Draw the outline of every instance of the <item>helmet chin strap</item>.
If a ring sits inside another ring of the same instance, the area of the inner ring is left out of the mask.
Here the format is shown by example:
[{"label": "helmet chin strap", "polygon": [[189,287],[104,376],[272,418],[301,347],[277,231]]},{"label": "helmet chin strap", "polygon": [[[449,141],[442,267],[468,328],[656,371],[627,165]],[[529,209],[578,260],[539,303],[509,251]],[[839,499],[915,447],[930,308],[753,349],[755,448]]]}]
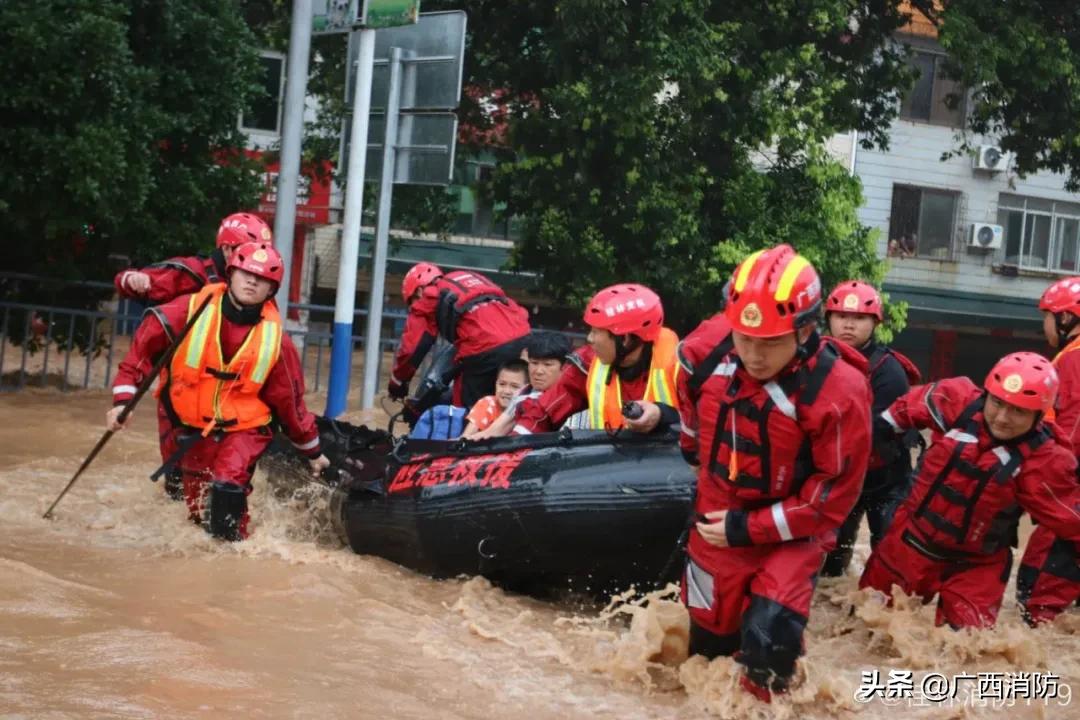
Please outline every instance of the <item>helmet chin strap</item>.
[{"label": "helmet chin strap", "polygon": [[1068,343],[1069,334],[1080,324],[1080,318],[1070,312],[1063,311],[1054,314],[1055,326],[1056,333],[1059,341],[1058,349],[1063,349]]},{"label": "helmet chin strap", "polygon": [[[638,349],[643,346],[643,341],[635,335],[628,334],[624,336],[614,336],[616,353],[614,366],[621,366],[626,357]],[[628,343],[623,341],[623,337],[628,338]]]}]

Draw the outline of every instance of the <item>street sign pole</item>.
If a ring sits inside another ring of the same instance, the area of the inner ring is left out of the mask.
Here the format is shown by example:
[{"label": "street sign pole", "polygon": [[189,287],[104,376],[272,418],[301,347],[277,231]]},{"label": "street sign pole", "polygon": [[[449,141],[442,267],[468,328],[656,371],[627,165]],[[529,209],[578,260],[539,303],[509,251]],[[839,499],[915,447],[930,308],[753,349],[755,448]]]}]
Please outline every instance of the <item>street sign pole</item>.
[{"label": "street sign pole", "polygon": [[282,258],[285,273],[276,295],[278,308],[283,318],[287,318],[287,307],[290,288],[297,192],[303,130],[305,99],[310,50],[312,25],[312,0],[294,0],[293,4],[287,66],[287,75],[280,164],[276,191],[277,195],[274,224],[274,243]]},{"label": "street sign pole", "polygon": [[397,141],[401,67],[401,48],[391,48],[389,90],[386,109],[378,208],[375,242],[371,275],[371,288],[365,337],[364,370],[361,400],[361,409],[373,409],[381,358],[381,329],[392,197],[395,174],[395,145]]},{"label": "street sign pole", "polygon": [[[354,311],[366,157],[366,152],[351,152],[348,160],[343,229],[340,252],[327,403],[325,415],[330,418],[338,417],[346,408],[352,357],[352,330]],[[353,114],[350,141],[353,148],[365,148],[367,143],[376,30],[364,29],[358,32],[359,56],[353,102]]]},{"label": "street sign pole", "polygon": [[[372,410],[381,362],[380,344],[393,184],[448,185],[451,178],[456,135],[456,117],[453,111],[460,99],[466,18],[464,11],[441,12],[419,17],[419,24],[409,27],[387,27],[417,22],[418,0],[366,0],[361,17],[389,29],[380,29],[374,45],[370,28],[355,32],[356,44],[350,39],[350,53],[357,52],[355,82],[351,73],[354,63],[348,62],[347,94],[354,97],[347,156],[348,178],[326,416],[335,417],[345,410],[351,360],[351,335],[357,272],[362,184],[365,178],[380,181],[376,240],[372,255],[371,288],[365,347],[364,379],[361,388],[362,411]],[[377,105],[375,134],[384,136],[382,144],[366,142],[372,105]],[[331,0],[337,9],[348,0]]]}]

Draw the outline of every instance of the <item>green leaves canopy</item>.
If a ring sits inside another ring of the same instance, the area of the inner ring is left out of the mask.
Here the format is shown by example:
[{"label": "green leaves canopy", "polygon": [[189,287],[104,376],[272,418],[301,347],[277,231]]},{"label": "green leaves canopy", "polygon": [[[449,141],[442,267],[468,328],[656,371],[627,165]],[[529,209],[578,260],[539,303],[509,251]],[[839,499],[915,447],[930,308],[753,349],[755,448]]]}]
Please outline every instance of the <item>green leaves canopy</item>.
[{"label": "green leaves canopy", "polygon": [[0,97],[0,220],[5,232],[0,265],[6,269],[72,278],[107,279],[109,253],[131,254],[140,262],[211,247],[217,223],[226,213],[251,206],[257,197],[259,179],[241,152],[245,140],[236,128],[239,114],[257,89],[257,45],[232,0],[7,0],[0,4],[0,74],[6,81]]},{"label": "green leaves canopy", "polygon": [[880,281],[884,271],[876,256],[874,235],[857,222],[855,211],[861,201],[858,182],[820,150],[822,141],[837,132],[859,128],[865,143],[882,143],[897,106],[898,89],[911,80],[902,49],[885,41],[904,20],[894,3],[844,0],[777,0],[768,4],[667,0],[652,2],[565,0],[558,2],[468,2],[470,43],[467,69],[473,83],[491,92],[508,89],[510,146],[494,180],[494,195],[522,220],[523,238],[515,261],[520,268],[541,271],[545,289],[569,303],[580,303],[599,286],[618,281],[642,281],[661,292],[671,324],[683,327],[715,310],[719,291],[737,260],[751,249],[788,241],[819,263],[826,285],[851,276]]}]

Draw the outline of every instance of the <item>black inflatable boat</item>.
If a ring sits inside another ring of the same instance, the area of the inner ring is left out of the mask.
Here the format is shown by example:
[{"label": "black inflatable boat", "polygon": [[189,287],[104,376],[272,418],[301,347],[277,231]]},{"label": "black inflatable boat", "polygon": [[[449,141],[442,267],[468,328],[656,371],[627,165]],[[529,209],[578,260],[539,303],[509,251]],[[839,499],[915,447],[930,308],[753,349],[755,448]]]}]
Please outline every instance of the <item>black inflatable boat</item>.
[{"label": "black inflatable boat", "polygon": [[643,436],[627,432],[565,431],[473,443],[395,439],[385,432],[319,419],[323,449],[334,463],[328,476],[335,487],[331,504],[332,519],[342,537],[356,553],[377,555],[434,577],[480,574],[510,588],[536,593],[568,589],[603,594],[635,585],[653,585],[665,574],[674,579],[679,565],[672,560],[687,521],[694,474],[681,457],[674,433]]}]

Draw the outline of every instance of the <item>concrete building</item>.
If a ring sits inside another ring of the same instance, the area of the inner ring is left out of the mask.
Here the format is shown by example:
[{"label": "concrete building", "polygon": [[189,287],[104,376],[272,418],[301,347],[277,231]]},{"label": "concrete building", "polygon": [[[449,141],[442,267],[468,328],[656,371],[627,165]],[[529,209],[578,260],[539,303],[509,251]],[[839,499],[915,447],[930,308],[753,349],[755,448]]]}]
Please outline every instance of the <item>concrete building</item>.
[{"label": "concrete building", "polygon": [[[956,147],[958,129],[963,126],[966,100],[965,90],[942,76],[940,69],[945,56],[930,25],[915,23],[902,39],[912,45],[920,75],[913,90],[903,99],[899,118],[892,124],[890,149],[869,151],[854,147],[849,135],[832,143],[863,183],[865,202],[859,213],[862,222],[880,230],[878,251],[890,264],[884,288],[892,299],[909,302],[909,326],[894,343],[933,377],[965,373],[980,381],[995,360],[1007,352],[1024,349],[1050,353],[1042,337],[1037,301],[1046,286],[1059,277],[1080,274],[1080,197],[1065,190],[1065,177],[1044,172],[1021,179],[1012,171],[1010,159],[996,148],[992,138],[981,139],[976,157],[965,155],[943,160],[941,156]],[[960,104],[946,102],[949,95],[959,96]]]}]

